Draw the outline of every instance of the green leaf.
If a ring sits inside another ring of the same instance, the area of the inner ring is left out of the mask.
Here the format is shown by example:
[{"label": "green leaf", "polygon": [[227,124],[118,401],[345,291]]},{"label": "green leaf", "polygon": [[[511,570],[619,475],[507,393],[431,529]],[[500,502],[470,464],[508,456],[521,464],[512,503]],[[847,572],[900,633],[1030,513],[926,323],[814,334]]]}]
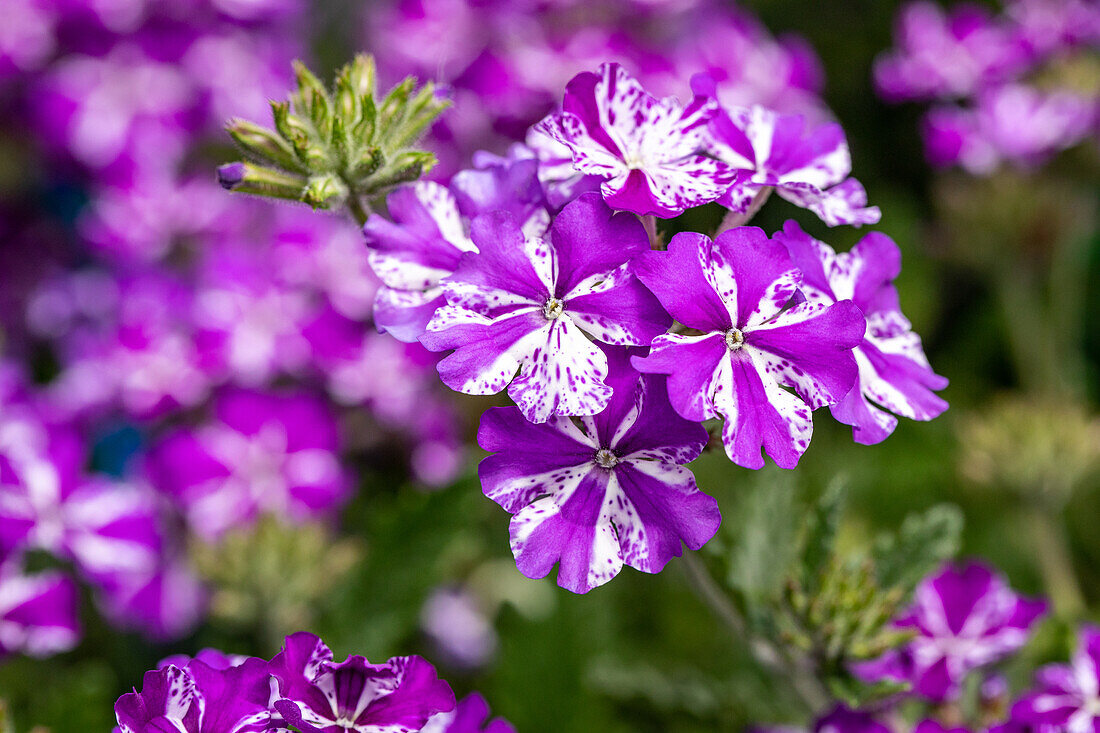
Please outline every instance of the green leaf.
[{"label": "green leaf", "polygon": [[804,525],[800,569],[803,588],[814,588],[834,548],[837,531],[846,502],[846,489],[841,481],[835,480],[826,489],[816,502],[812,505]]},{"label": "green leaf", "polygon": [[749,598],[760,600],[771,599],[777,595],[795,554],[799,511],[796,505],[793,478],[780,473],[772,485],[758,484],[746,493],[732,523],[734,534],[732,539],[727,580],[731,586],[741,591]]},{"label": "green leaf", "polygon": [[957,506],[942,503],[920,514],[912,514],[906,517],[896,535],[884,534],[876,540],[872,553],[879,585],[883,588],[901,588],[906,593],[910,592],[920,580],[958,552],[963,524],[963,514]]}]

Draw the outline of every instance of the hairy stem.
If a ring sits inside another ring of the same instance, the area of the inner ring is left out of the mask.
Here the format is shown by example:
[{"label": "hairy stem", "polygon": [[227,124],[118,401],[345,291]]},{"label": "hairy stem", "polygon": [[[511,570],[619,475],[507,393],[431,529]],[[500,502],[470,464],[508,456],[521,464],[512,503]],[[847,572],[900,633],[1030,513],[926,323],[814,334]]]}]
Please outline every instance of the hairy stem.
[{"label": "hairy stem", "polygon": [[812,714],[817,714],[823,711],[829,703],[830,697],[815,677],[808,660],[794,660],[766,639],[751,635],[739,611],[711,575],[702,561],[693,552],[685,552],[682,558],[681,566],[692,589],[728,629],[734,638],[747,644],[753,656],[760,665],[790,683],[792,687]]}]

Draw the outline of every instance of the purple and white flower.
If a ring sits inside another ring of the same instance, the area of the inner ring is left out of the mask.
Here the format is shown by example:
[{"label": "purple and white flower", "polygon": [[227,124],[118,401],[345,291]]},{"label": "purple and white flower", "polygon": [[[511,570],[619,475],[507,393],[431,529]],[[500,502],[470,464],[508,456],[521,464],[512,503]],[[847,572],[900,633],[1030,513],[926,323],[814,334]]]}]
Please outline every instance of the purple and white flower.
[{"label": "purple and white flower", "polygon": [[1070,665],[1056,664],[1043,667],[1037,674],[1037,689],[1024,697],[1013,706],[1011,716],[1013,721],[1032,725],[1040,729],[1050,725],[1050,731],[1064,731],[1068,733],[1093,733],[1100,728],[1100,627],[1086,626],[1081,629],[1078,648]]},{"label": "purple and white flower", "polygon": [[782,468],[793,468],[809,444],[812,432],[811,409],[838,403],[854,385],[859,374],[851,350],[862,342],[865,326],[863,315],[850,300],[832,304],[800,302],[787,309],[803,278],[781,242],[770,239],[757,227],[740,227],[722,232],[715,241],[696,233],[680,233],[673,238],[666,252],[646,252],[635,261],[636,273],[678,322],[695,333],[670,333],[654,339],[649,357],[633,357],[634,366],[643,372],[668,375],[668,392],[673,408],[685,419],[699,421],[724,416],[723,440],[728,457],[740,466],[760,469],[764,464],[761,448]]},{"label": "purple and white flower", "polygon": [[206,540],[217,540],[226,530],[252,522],[263,512],[273,512],[285,519],[300,522],[330,514],[348,496],[349,482],[337,455],[339,444],[335,420],[325,404],[307,395],[268,394],[248,391],[233,391],[223,394],[216,403],[217,420],[193,430],[181,430],[168,436],[155,450],[152,462],[158,485],[180,502],[193,531]]},{"label": "purple and white flower", "polygon": [[[847,142],[841,126],[832,122],[818,125],[807,131],[805,119],[799,115],[783,115],[760,106],[721,110],[710,123],[710,151],[736,172],[736,176],[718,202],[738,214],[752,214],[772,189],[791,203],[814,212],[829,226],[875,224],[881,217],[878,207],[867,206],[867,195],[859,181],[850,177],[851,159]],[[693,84],[701,94],[713,93],[713,80],[701,75],[693,78]]]},{"label": "purple and white flower", "polygon": [[146,672],[144,676],[142,690],[122,695],[114,705],[120,733],[158,733],[169,731],[181,733],[252,733],[271,730],[284,730],[269,711],[270,677],[266,663],[261,659],[250,658],[236,666],[216,668],[196,659],[182,667],[171,664],[160,669]]},{"label": "purple and white flower", "polygon": [[453,711],[435,714],[421,730],[421,733],[515,733],[514,727],[501,717],[489,719],[490,709],[483,696],[475,692],[460,700]]},{"label": "purple and white flower", "polygon": [[719,198],[733,180],[733,172],[721,162],[702,155],[707,142],[707,125],[718,108],[713,100],[697,97],[686,107],[672,97],[659,100],[650,95],[617,63],[602,64],[598,73],[582,72],[567,85],[561,112],[548,116],[534,128],[569,147],[576,171],[605,179],[600,189],[606,201],[612,208],[667,218]]},{"label": "purple and white flower", "polygon": [[587,193],[565,207],[555,220],[547,238],[525,236],[515,219],[504,211],[475,219],[471,234],[481,253],[465,255],[455,273],[444,282],[448,304],[438,310],[421,342],[432,351],[456,350],[437,365],[442,381],[453,389],[468,394],[493,394],[505,389],[529,421],[544,422],[555,415],[593,415],[605,409],[612,391],[605,383],[608,357],[588,337],[610,345],[646,345],[669,326],[670,319],[650,292],[635,278],[628,264],[632,257],[649,249],[649,242],[641,223],[632,214],[614,214],[596,193]]},{"label": "purple and white flower", "polygon": [[276,683],[273,693],[273,706],[286,721],[300,730],[316,733],[411,733],[422,729],[431,716],[454,709],[455,698],[448,684],[437,677],[433,666],[419,656],[394,657],[382,664],[370,664],[363,656],[350,656],[343,662],[335,663],[332,651],[316,636],[303,632],[288,636],[281,652],[270,661],[270,672]]},{"label": "purple and white flower", "polygon": [[973,562],[962,566],[947,566],[937,574],[922,581],[916,589],[914,606],[894,623],[899,628],[915,630],[917,636],[899,650],[892,651],[877,660],[857,665],[854,671],[862,678],[873,681],[887,679],[912,683],[914,692],[933,701],[942,701],[958,695],[962,679],[972,670],[996,661],[1021,648],[1027,640],[1030,629],[1046,610],[1045,601],[1025,598],[1014,593],[1003,578],[984,565]]},{"label": "purple and white flower", "polygon": [[917,420],[930,420],[942,413],[949,405],[931,391],[946,387],[947,380],[933,372],[923,351],[920,338],[900,310],[897,291],[892,283],[901,270],[900,251],[895,243],[884,234],[873,232],[862,238],[850,252],[838,254],[828,245],[809,236],[794,221],[788,221],[777,238],[786,245],[794,263],[803,274],[799,291],[807,301],[828,305],[843,300],[850,300],[863,311],[868,324],[863,342],[852,351],[860,371],[857,384],[841,401],[830,407],[833,416],[842,423],[852,425],[856,443],[875,444],[890,436],[897,424],[897,418],[875,405],[880,405],[898,415]]},{"label": "purple and white flower", "polygon": [[377,294],[374,307],[374,320],[379,329],[402,341],[413,342],[424,333],[435,311],[445,303],[442,280],[457,269],[463,253],[478,250],[468,235],[454,195],[441,184],[422,180],[412,186],[401,188],[386,198],[392,221],[380,216],[372,216],[363,227],[372,268],[383,284]]},{"label": "purple and white flower", "polygon": [[12,654],[23,654],[35,657],[43,657],[72,649],[79,642],[80,634],[77,612],[78,595],[75,582],[57,571],[28,575],[21,572],[19,555],[10,555],[5,560],[0,552],[0,659]]},{"label": "purple and white flower", "polygon": [[558,584],[574,593],[585,593],[616,576],[624,564],[649,573],[659,572],[672,557],[681,555],[681,542],[696,551],[713,536],[721,520],[716,501],[698,490],[691,472],[683,466],[699,456],[709,437],[701,426],[675,415],[660,379],[640,376],[630,366],[626,349],[608,349],[609,374],[606,382],[614,392],[605,410],[574,423],[569,417],[558,416],[542,424],[528,423],[517,407],[492,408],[483,415],[478,437],[480,447],[495,454],[481,461],[479,475],[485,494],[513,515],[510,527],[511,547],[520,571],[529,578],[542,578],[560,561]]}]

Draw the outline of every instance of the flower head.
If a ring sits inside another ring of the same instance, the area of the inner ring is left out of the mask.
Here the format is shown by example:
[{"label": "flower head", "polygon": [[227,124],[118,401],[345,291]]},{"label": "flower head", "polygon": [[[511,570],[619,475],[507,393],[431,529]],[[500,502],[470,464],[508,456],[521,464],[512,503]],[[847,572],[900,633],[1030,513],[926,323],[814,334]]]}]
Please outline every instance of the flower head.
[{"label": "flower head", "polygon": [[761,448],[781,467],[792,468],[809,445],[812,429],[811,409],[837,403],[856,382],[857,368],[851,350],[862,341],[865,326],[862,314],[850,300],[831,304],[802,302],[787,308],[803,278],[782,244],[752,226],[725,231],[713,241],[700,234],[680,233],[672,239],[667,252],[645,252],[635,263],[638,276],[677,320],[696,334],[666,334],[654,339],[649,357],[633,357],[634,366],[645,373],[668,374],[668,392],[673,406],[684,419],[699,421],[722,415],[726,420],[722,436],[728,456],[737,464],[754,469],[764,466]]},{"label": "flower head", "polygon": [[362,656],[351,656],[341,663],[334,662],[332,651],[315,635],[299,632],[288,637],[281,652],[270,661],[270,671],[277,685],[274,707],[287,722],[300,730],[322,733],[410,733],[421,730],[431,716],[455,708],[454,696],[448,684],[437,678],[434,668],[422,658],[415,656],[393,658],[382,664],[370,664]]},{"label": "flower head", "polygon": [[[710,123],[710,149],[714,155],[736,171],[736,178],[718,201],[735,213],[745,213],[766,190],[773,189],[783,198],[818,215],[828,226],[873,224],[880,220],[879,207],[867,206],[866,191],[856,179],[848,177],[851,170],[851,159],[845,135],[838,124],[830,122],[806,130],[806,122],[801,115],[783,115],[759,106],[720,111]],[[712,93],[713,82],[703,76],[697,76],[692,82],[701,93]]]},{"label": "flower head", "polygon": [[639,220],[628,214],[615,214],[592,192],[569,204],[554,221],[547,238],[525,236],[515,219],[505,212],[478,217],[471,232],[480,252],[466,254],[456,272],[444,283],[448,304],[437,311],[421,341],[432,351],[456,350],[437,365],[441,379],[453,389],[469,394],[493,394],[506,388],[529,421],[543,422],[555,415],[592,415],[605,409],[612,391],[604,382],[607,372],[607,357],[588,337],[611,345],[645,345],[667,328],[670,320],[655,298],[638,282],[627,265],[630,259],[650,247]]},{"label": "flower head", "polygon": [[607,349],[609,366],[607,381],[614,393],[604,411],[575,423],[569,417],[556,417],[543,424],[528,423],[518,408],[492,408],[483,415],[477,441],[483,449],[496,453],[480,463],[479,474],[486,495],[514,515],[510,526],[511,546],[521,573],[531,578],[543,577],[560,561],[558,585],[580,594],[611,580],[625,564],[647,573],[659,572],[672,557],[681,555],[681,541],[695,551],[713,536],[721,519],[715,500],[697,490],[693,476],[683,465],[698,457],[708,438],[705,429],[674,414],[659,378],[640,377],[629,365],[626,349]]},{"label": "flower head", "polygon": [[480,694],[475,692],[460,700],[453,711],[436,714],[432,717],[421,731],[421,733],[515,733],[514,727],[501,717],[488,720],[490,713],[488,704]]},{"label": "flower head", "polygon": [[22,573],[19,554],[6,557],[0,552],[0,660],[10,654],[24,654],[38,658],[69,650],[77,644],[80,634],[77,612],[78,595],[75,583],[59,572],[48,572],[31,575]]},{"label": "flower head", "polygon": [[945,387],[948,381],[933,372],[924,354],[919,336],[912,332],[909,321],[901,313],[893,281],[900,270],[900,250],[890,238],[880,233],[871,233],[862,238],[850,252],[838,254],[828,245],[809,236],[794,221],[788,221],[778,237],[787,247],[793,261],[803,274],[800,291],[808,301],[829,304],[848,299],[861,309],[868,323],[863,342],[852,351],[860,371],[857,385],[838,403],[830,407],[833,416],[841,422],[852,425],[856,441],[865,445],[881,442],[893,432],[898,419],[874,405],[880,405],[894,413],[916,420],[930,420],[943,412],[948,405],[931,391]]},{"label": "flower head", "polygon": [[1040,728],[1050,725],[1051,729],[1071,733],[1092,733],[1100,727],[1100,628],[1086,625],[1081,631],[1079,645],[1070,665],[1057,664],[1044,667],[1037,673],[1037,688],[1014,705],[1011,712],[1012,720]]},{"label": "flower head", "polygon": [[585,72],[576,76],[567,86],[562,112],[550,115],[535,128],[570,148],[576,171],[605,179],[601,188],[605,201],[614,208],[645,215],[673,217],[688,209],[717,199],[733,179],[732,171],[724,164],[701,154],[706,144],[706,125],[717,110],[715,102],[699,97],[685,107],[673,98],[657,100],[618,64],[609,63],[601,66],[598,73]]},{"label": "flower head", "polygon": [[970,563],[962,566],[949,566],[918,584],[913,608],[894,624],[901,628],[913,629],[917,636],[900,650],[888,653],[880,659],[856,666],[856,674],[868,680],[889,679],[912,682],[915,693],[935,701],[949,699],[958,694],[960,684],[967,673],[974,669],[998,660],[1022,647],[1027,639],[1030,628],[1046,610],[1045,602],[1016,595],[1002,578],[980,563]]}]

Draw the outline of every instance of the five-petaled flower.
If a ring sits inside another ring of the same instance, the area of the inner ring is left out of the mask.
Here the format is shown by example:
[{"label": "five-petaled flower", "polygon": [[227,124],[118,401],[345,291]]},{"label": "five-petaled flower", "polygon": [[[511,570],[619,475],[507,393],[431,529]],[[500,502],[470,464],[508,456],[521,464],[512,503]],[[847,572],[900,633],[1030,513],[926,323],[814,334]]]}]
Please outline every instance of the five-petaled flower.
[{"label": "five-petaled flower", "polygon": [[716,200],[733,181],[733,172],[725,163],[703,155],[707,141],[707,124],[718,109],[714,100],[698,96],[686,107],[672,97],[659,100],[647,93],[638,82],[616,63],[605,63],[597,73],[583,72],[568,83],[561,113],[551,114],[534,128],[567,146],[572,153],[574,168],[582,174],[602,177],[601,191],[609,206],[643,215],[673,217],[690,208]]},{"label": "five-petaled flower", "polygon": [[370,664],[363,656],[351,656],[342,662],[335,662],[331,651],[317,636],[300,631],[286,638],[284,648],[270,661],[270,672],[278,687],[273,706],[287,723],[299,730],[315,733],[411,733],[422,729],[431,716],[454,709],[455,698],[448,684],[438,678],[432,665],[419,656],[395,657],[382,664]]},{"label": "five-petaled flower", "polygon": [[531,578],[544,577],[559,560],[558,585],[581,594],[612,579],[625,564],[645,572],[658,573],[671,557],[681,555],[681,541],[694,551],[711,539],[721,521],[716,501],[698,490],[691,472],[683,466],[698,456],[709,438],[702,426],[679,417],[671,408],[660,378],[642,377],[629,365],[627,349],[608,347],[609,375],[607,381],[615,393],[604,411],[575,423],[569,417],[556,417],[543,424],[532,424],[514,407],[494,408],[484,413],[477,440],[483,449],[496,453],[481,462],[478,470],[485,494],[514,515],[510,526],[511,546],[521,573]]},{"label": "five-petaled flower", "polygon": [[888,679],[912,683],[914,692],[933,701],[949,700],[958,694],[962,680],[970,670],[992,663],[1021,648],[1028,638],[1029,629],[1046,610],[1046,602],[1022,597],[1013,592],[1004,579],[985,566],[974,562],[961,566],[948,566],[936,575],[921,581],[916,590],[914,604],[910,611],[894,622],[899,628],[912,629],[918,634],[901,649],[889,652],[879,659],[857,665],[854,670],[858,676],[870,680]]},{"label": "five-petaled flower", "polygon": [[[748,214],[772,188],[783,198],[818,215],[828,226],[874,224],[882,217],[878,207],[867,206],[867,193],[857,179],[848,177],[851,170],[850,151],[843,131],[837,123],[825,123],[806,131],[804,118],[799,115],[784,115],[759,106],[721,110],[709,124],[710,151],[736,171],[736,177],[718,201],[735,213]],[[702,75],[693,79],[693,85],[703,94],[713,89],[713,81]]]},{"label": "five-petaled flower", "polygon": [[761,448],[781,467],[793,468],[809,444],[812,431],[811,409],[837,403],[854,386],[858,371],[851,350],[863,340],[864,316],[850,300],[831,304],[800,302],[787,309],[803,278],[782,244],[755,227],[740,227],[721,233],[714,242],[701,234],[681,233],[672,239],[667,252],[648,252],[636,259],[637,277],[651,289],[676,320],[696,333],[670,333],[654,339],[649,357],[633,357],[634,366],[644,372],[668,375],[668,393],[675,410],[686,419],[700,421],[722,415],[726,420],[722,436],[727,454],[736,464],[755,469],[764,466]]},{"label": "five-petaled flower", "polygon": [[453,276],[444,281],[448,304],[437,311],[421,341],[431,351],[456,350],[437,365],[441,378],[450,388],[469,394],[494,394],[508,386],[508,394],[531,422],[543,422],[555,415],[594,415],[606,407],[612,391],[605,383],[608,358],[588,337],[610,345],[647,345],[670,325],[670,319],[656,299],[635,277],[627,264],[633,256],[648,251],[649,241],[638,218],[624,213],[614,214],[595,193],[585,194],[565,207],[552,224],[547,238],[525,236],[514,218],[504,211],[476,218],[471,231],[480,253],[467,253]]},{"label": "five-petaled flower", "polygon": [[834,417],[842,423],[852,425],[856,443],[875,444],[890,436],[897,424],[896,417],[874,406],[880,405],[897,414],[914,420],[931,420],[947,409],[948,404],[931,391],[947,386],[947,380],[933,372],[924,353],[919,336],[911,330],[911,325],[901,312],[893,281],[901,271],[900,251],[895,243],[884,234],[873,232],[862,238],[850,252],[838,254],[828,245],[809,236],[794,221],[788,221],[778,238],[786,245],[795,265],[804,273],[799,291],[808,301],[829,304],[849,299],[864,312],[867,322],[867,329],[862,343],[853,350],[859,370],[859,381],[842,400],[830,408]]}]

